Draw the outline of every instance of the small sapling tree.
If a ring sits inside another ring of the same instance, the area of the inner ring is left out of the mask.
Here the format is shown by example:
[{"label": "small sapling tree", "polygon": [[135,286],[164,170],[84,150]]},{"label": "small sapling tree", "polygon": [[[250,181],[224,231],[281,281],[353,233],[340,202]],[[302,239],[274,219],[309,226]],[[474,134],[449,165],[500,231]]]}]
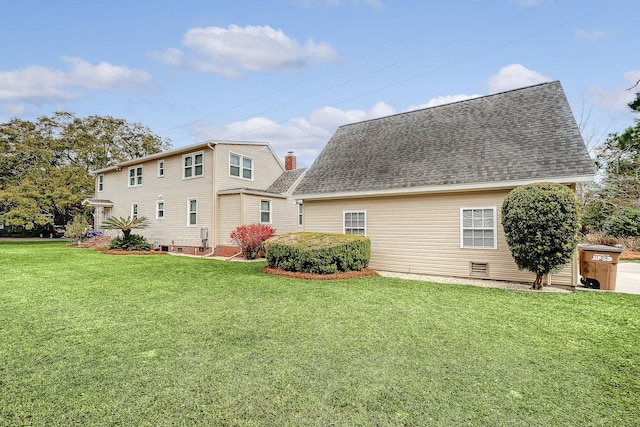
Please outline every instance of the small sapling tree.
[{"label": "small sapling tree", "polygon": [[579,203],[574,193],[566,186],[554,183],[535,183],[515,188],[505,199],[502,206],[502,223],[507,243],[518,268],[530,271],[536,274],[532,289],[541,289],[543,276],[552,272],[571,260],[579,240],[580,220]]}]

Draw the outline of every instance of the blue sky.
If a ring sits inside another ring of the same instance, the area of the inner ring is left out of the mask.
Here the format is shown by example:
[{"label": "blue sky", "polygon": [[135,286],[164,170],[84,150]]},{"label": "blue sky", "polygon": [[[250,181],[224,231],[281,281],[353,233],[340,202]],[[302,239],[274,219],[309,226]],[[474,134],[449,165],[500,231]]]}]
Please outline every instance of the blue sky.
[{"label": "blue sky", "polygon": [[622,130],[634,122],[625,104],[634,98],[634,90],[626,91],[640,79],[636,25],[640,4],[635,0],[606,1],[536,0],[472,0],[432,1],[348,0],[211,1],[195,0],[141,2],[128,0],[57,1],[24,0],[3,3],[0,40],[0,123],[15,117],[29,120],[58,111],[69,111],[79,116],[108,115],[147,125],[154,133],[171,140],[174,148],[210,139],[269,141],[281,158],[290,150],[298,155],[298,166],[309,166],[339,125],[553,80],[561,81],[578,122],[584,125],[583,135],[590,148],[598,144],[607,133]]}]

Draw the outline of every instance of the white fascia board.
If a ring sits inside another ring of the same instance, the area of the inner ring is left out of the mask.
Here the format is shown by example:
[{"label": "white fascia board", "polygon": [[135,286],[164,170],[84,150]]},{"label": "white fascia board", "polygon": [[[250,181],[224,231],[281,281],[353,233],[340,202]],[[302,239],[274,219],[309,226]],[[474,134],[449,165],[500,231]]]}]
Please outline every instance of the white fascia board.
[{"label": "white fascia board", "polygon": [[525,180],[473,183],[455,184],[428,186],[408,188],[400,188],[377,190],[348,192],[315,193],[301,194],[294,194],[295,200],[317,200],[347,198],[364,198],[382,196],[395,196],[436,193],[455,192],[508,189],[537,182],[551,182],[563,184],[570,184],[582,182],[592,182],[594,175],[579,175],[577,176],[545,178]]},{"label": "white fascia board", "polygon": [[[153,160],[167,157],[210,147],[223,144],[228,145],[257,145],[268,146],[273,153],[273,150],[267,142],[235,141],[216,141],[210,140],[170,150],[157,153],[123,162],[104,168],[92,171],[93,174],[97,174],[102,173]],[[284,167],[282,164],[282,168],[284,171]]]}]

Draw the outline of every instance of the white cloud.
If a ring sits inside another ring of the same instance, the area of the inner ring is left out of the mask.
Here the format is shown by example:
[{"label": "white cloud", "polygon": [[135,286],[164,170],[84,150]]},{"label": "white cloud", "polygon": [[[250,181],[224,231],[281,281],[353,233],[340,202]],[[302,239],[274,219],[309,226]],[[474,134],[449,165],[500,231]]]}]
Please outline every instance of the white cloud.
[{"label": "white cloud", "polygon": [[411,106],[406,109],[406,111],[411,111],[421,109],[428,108],[451,103],[457,102],[482,96],[478,94],[471,95],[463,94],[452,95],[440,96],[432,99],[425,103]]},{"label": "white cloud", "polygon": [[311,39],[302,44],[286,35],[283,31],[274,29],[269,26],[243,26],[231,25],[227,28],[218,27],[194,28],[186,32],[181,43],[190,50],[190,55],[173,48],[158,52],[151,52],[149,56],[165,64],[173,66],[187,66],[199,72],[215,73],[230,78],[238,78],[243,70],[262,72],[269,71],[287,71],[298,70],[308,67],[315,62],[334,63],[340,60],[339,56],[329,44],[318,43]]},{"label": "white cloud", "polygon": [[67,72],[57,69],[39,66],[29,66],[19,70],[0,72],[0,100],[7,101],[25,101],[37,103],[45,103],[71,100],[80,97],[83,89],[102,91],[127,91],[138,92],[147,88],[151,78],[149,72],[132,70],[122,66],[117,66],[104,62],[94,66],[81,58],[69,57],[63,57],[63,61],[71,66]]},{"label": "white cloud", "polygon": [[543,0],[515,0],[515,3],[518,5],[526,7],[533,7],[541,4],[545,1]]},{"label": "white cloud", "polygon": [[174,48],[169,48],[162,51],[154,51],[149,53],[148,56],[153,59],[165,65],[174,67],[178,67],[182,66],[183,62],[184,54],[181,50]]},{"label": "white cloud", "polygon": [[589,87],[590,104],[596,108],[612,112],[630,112],[628,105],[635,97],[635,93],[640,91],[640,84],[632,89],[629,89],[640,80],[640,70],[633,70],[625,73],[624,77],[624,81],[617,89],[607,89],[596,86]]},{"label": "white cloud", "polygon": [[192,133],[197,134],[199,138],[263,141],[269,141],[279,156],[291,150],[297,154],[299,167],[310,166],[337,128],[341,125],[379,117],[394,114],[395,110],[385,102],[378,102],[367,110],[343,110],[329,106],[318,109],[304,116],[288,120],[281,123],[262,117],[257,117],[217,127],[212,127],[211,123],[203,122],[196,123],[192,127]]},{"label": "white cloud", "polygon": [[577,41],[593,41],[609,39],[613,38],[613,34],[602,31],[597,30],[590,32],[580,29],[576,31],[574,38]]},{"label": "white cloud", "polygon": [[537,72],[529,69],[520,64],[512,64],[501,68],[497,74],[490,77],[487,82],[488,87],[491,93],[496,93],[533,85],[546,82],[553,80],[552,79]]}]

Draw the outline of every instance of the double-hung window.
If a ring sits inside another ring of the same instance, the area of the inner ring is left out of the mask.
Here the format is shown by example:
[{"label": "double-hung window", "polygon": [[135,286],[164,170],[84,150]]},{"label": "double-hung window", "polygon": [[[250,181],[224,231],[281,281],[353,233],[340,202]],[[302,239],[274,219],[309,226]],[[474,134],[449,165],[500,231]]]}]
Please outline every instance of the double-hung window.
[{"label": "double-hung window", "polygon": [[300,226],[300,228],[303,224],[303,207],[302,203],[299,203],[298,206],[298,226]]},{"label": "double-hung window", "polygon": [[197,199],[193,198],[194,199],[188,199],[187,204],[187,210],[188,208],[187,214],[188,218],[187,223],[188,226],[197,226]]},{"label": "double-hung window", "polygon": [[344,234],[348,234],[360,236],[366,236],[366,211],[345,211],[343,215],[343,226]]},{"label": "double-hung window", "polygon": [[203,176],[204,168],[204,152],[195,153],[183,156],[183,178],[190,178],[199,177]]},{"label": "double-hung window", "polygon": [[131,217],[132,219],[136,219],[138,218],[139,208],[138,203],[132,203],[131,206]]},{"label": "double-hung window", "polygon": [[164,219],[165,207],[165,202],[163,201],[157,201],[156,204],[156,219]]},{"label": "double-hung window", "polygon": [[102,192],[104,189],[104,176],[103,174],[99,174],[97,178],[97,184],[98,182],[97,188],[98,192]]},{"label": "double-hung window", "polygon": [[159,160],[157,163],[157,176],[160,177],[164,177],[164,169],[165,167],[164,160]]},{"label": "double-hung window", "polygon": [[230,153],[229,162],[229,175],[235,177],[251,180],[253,179],[253,159],[248,157],[243,156],[238,154]]},{"label": "double-hung window", "polygon": [[128,169],[129,183],[129,187],[141,186],[143,181],[142,182],[143,172],[143,167],[141,166],[135,166]]},{"label": "double-hung window", "polygon": [[461,246],[463,248],[497,249],[496,207],[480,207],[478,208],[460,208]]},{"label": "double-hung window", "polygon": [[266,200],[262,199],[260,202],[260,222],[264,224],[270,224],[271,222],[271,200]]}]

